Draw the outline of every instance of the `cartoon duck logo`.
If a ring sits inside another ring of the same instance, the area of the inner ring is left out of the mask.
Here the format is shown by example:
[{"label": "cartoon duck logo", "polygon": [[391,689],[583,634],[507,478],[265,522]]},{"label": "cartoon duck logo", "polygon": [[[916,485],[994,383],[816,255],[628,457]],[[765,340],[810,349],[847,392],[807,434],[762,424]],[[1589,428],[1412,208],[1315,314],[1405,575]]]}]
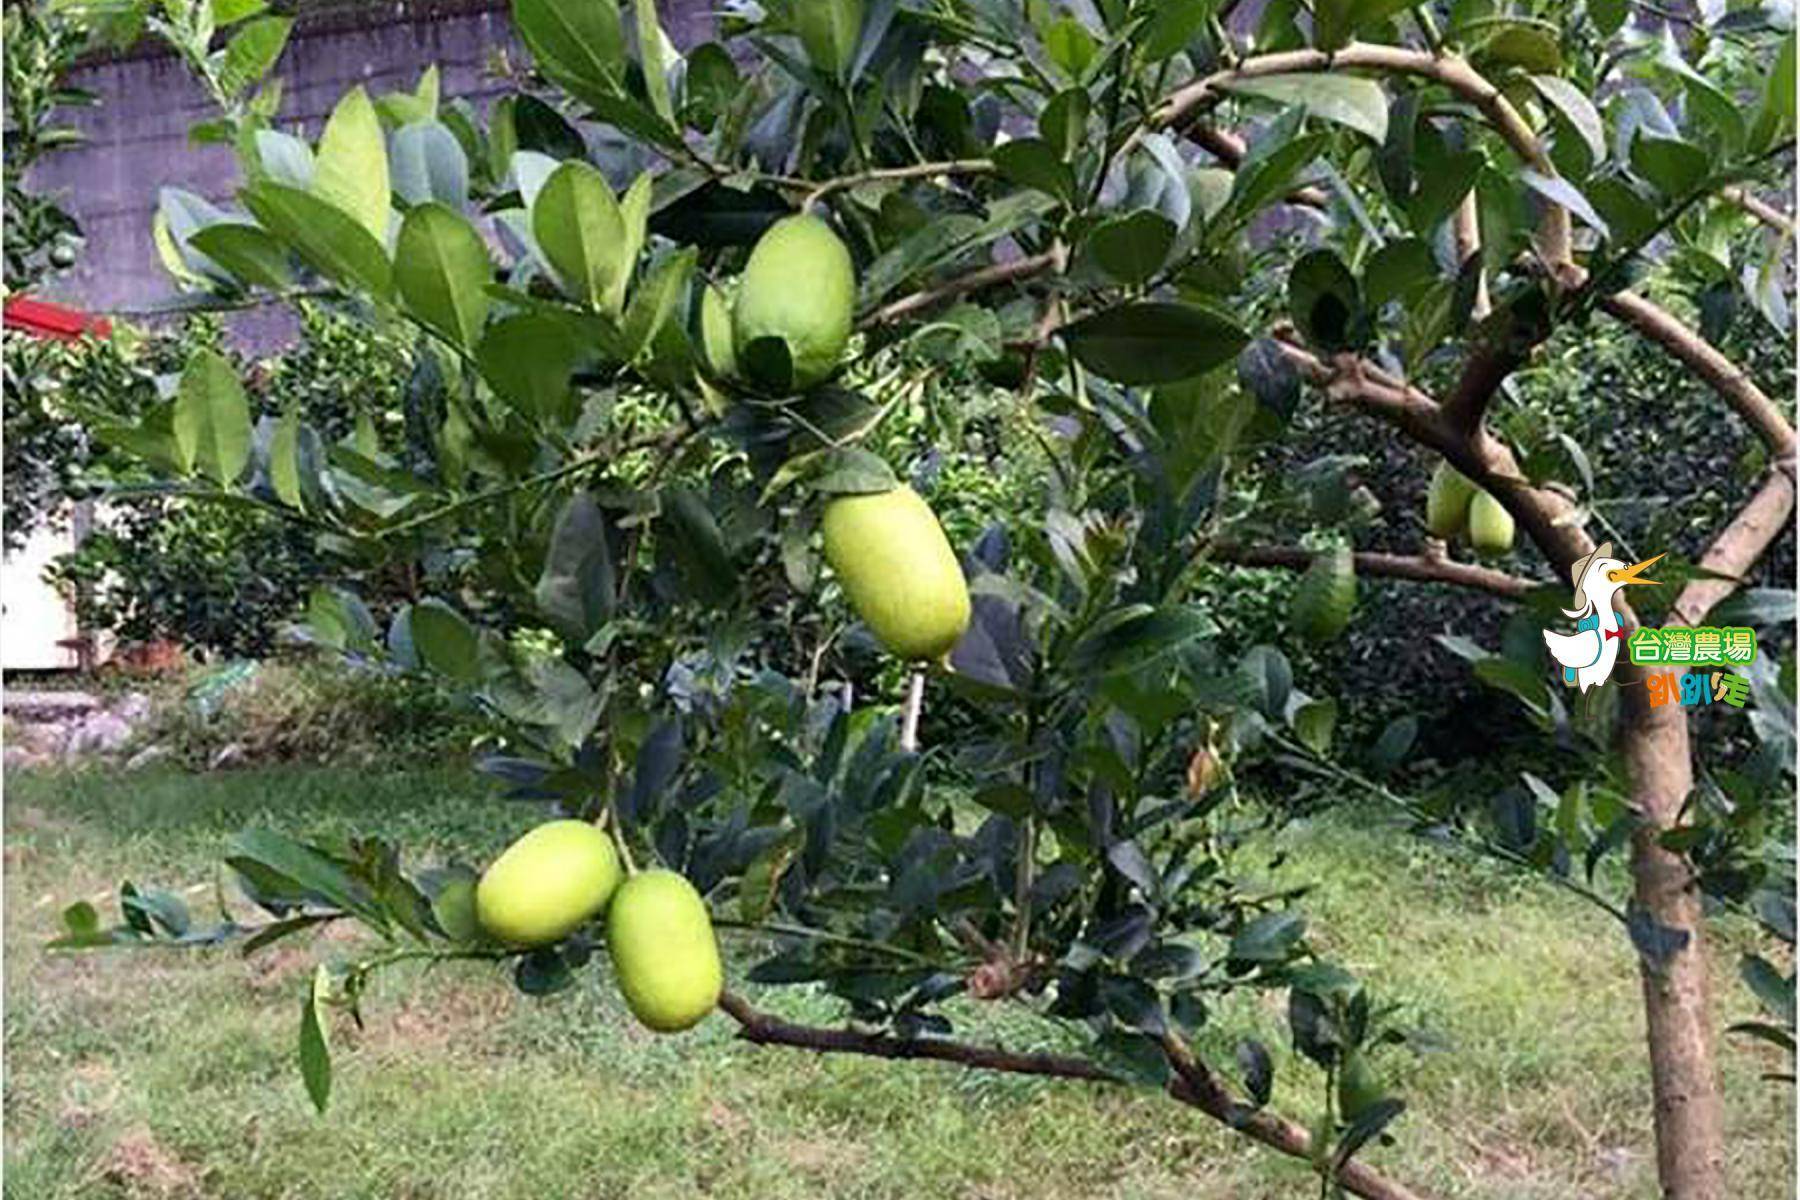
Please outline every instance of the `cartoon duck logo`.
[{"label": "cartoon duck logo", "polygon": [[1641,573],[1665,556],[1659,555],[1629,566],[1613,556],[1611,543],[1604,543],[1572,566],[1575,608],[1563,610],[1566,616],[1576,619],[1576,633],[1562,634],[1546,630],[1543,637],[1551,655],[1562,667],[1565,686],[1578,687],[1583,693],[1608,681],[1626,637],[1613,601],[1622,587],[1655,585],[1658,581],[1641,578]]}]

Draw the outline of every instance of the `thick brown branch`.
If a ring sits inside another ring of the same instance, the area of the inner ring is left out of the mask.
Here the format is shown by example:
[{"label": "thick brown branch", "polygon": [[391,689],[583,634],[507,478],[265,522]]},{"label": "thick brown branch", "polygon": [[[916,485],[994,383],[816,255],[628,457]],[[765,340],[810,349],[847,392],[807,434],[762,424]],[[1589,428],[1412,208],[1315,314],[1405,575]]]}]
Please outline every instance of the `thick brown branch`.
[{"label": "thick brown branch", "polygon": [[[761,1011],[728,990],[721,995],[720,1007],[740,1025],[740,1038],[757,1045],[781,1045],[829,1053],[849,1053],[888,1059],[941,1061],[981,1070],[1118,1084],[1124,1080],[1090,1060],[1066,1055],[1018,1052],[930,1037],[908,1038],[854,1030],[800,1025]],[[1166,1043],[1174,1073],[1167,1089],[1172,1097],[1219,1120],[1240,1133],[1292,1157],[1311,1161],[1311,1137],[1303,1126],[1264,1110],[1253,1110],[1235,1102],[1219,1078],[1172,1036]],[[1344,1189],[1367,1200],[1420,1200],[1417,1194],[1354,1159],[1337,1176]]]},{"label": "thick brown branch", "polygon": [[[1427,555],[1404,555],[1375,552],[1356,552],[1353,557],[1358,574],[1448,584],[1482,591],[1508,598],[1522,597],[1535,587],[1532,581],[1495,569]],[[1248,567],[1268,567],[1303,570],[1312,562],[1315,554],[1299,547],[1247,546],[1222,543],[1208,546],[1208,556],[1214,560]]]},{"label": "thick brown branch", "polygon": [[[1521,160],[1538,173],[1551,177],[1558,174],[1539,138],[1506,96],[1461,57],[1396,46],[1354,42],[1333,52],[1308,49],[1274,53],[1250,58],[1189,84],[1172,93],[1152,114],[1149,124],[1156,129],[1183,126],[1221,101],[1234,82],[1280,74],[1366,70],[1424,78],[1441,84],[1475,107]],[[1558,269],[1573,261],[1568,210],[1550,204],[1539,232],[1539,249],[1545,261]]]},{"label": "thick brown branch", "polygon": [[1701,558],[1699,565],[1707,574],[1690,580],[1683,588],[1668,616],[1670,624],[1699,625],[1714,607],[1742,586],[1742,578],[1790,523],[1795,503],[1795,484],[1790,468],[1772,470],[1759,490],[1723,530]]},{"label": "thick brown branch", "polygon": [[1525,477],[1508,446],[1482,429],[1467,431],[1445,420],[1442,408],[1423,392],[1390,376],[1354,356],[1344,355],[1328,364],[1292,341],[1292,331],[1277,330],[1275,336],[1284,353],[1309,380],[1322,387],[1329,399],[1361,407],[1395,425],[1416,442],[1438,452],[1458,470],[1503,503],[1542,552],[1562,572],[1594,548],[1568,498],[1550,489],[1536,487]]},{"label": "thick brown branch", "polygon": [[1705,381],[1757,431],[1777,461],[1791,461],[1795,453],[1795,430],[1773,401],[1741,369],[1698,334],[1652,301],[1627,290],[1604,296],[1600,302],[1605,311],[1663,347]]}]

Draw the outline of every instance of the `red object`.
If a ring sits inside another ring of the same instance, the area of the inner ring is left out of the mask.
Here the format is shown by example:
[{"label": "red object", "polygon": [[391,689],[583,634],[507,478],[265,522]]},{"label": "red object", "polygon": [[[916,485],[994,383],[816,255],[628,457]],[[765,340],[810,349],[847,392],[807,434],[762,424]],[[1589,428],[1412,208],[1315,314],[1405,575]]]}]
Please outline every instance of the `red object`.
[{"label": "red object", "polygon": [[111,322],[104,317],[94,316],[64,306],[20,296],[8,297],[4,304],[4,325],[9,328],[16,328],[35,336],[76,341],[86,333],[105,338],[111,331]]}]

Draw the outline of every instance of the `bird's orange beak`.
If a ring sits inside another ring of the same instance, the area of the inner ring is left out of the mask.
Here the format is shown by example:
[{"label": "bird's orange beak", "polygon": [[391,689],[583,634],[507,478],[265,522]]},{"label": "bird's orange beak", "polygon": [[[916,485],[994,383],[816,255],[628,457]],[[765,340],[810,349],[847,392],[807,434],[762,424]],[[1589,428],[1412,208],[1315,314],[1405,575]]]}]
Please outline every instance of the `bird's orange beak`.
[{"label": "bird's orange beak", "polygon": [[1609,581],[1622,585],[1655,585],[1659,582],[1651,579],[1639,578],[1639,573],[1645,570],[1666,555],[1660,554],[1651,558],[1637,563],[1629,567],[1608,572]]}]

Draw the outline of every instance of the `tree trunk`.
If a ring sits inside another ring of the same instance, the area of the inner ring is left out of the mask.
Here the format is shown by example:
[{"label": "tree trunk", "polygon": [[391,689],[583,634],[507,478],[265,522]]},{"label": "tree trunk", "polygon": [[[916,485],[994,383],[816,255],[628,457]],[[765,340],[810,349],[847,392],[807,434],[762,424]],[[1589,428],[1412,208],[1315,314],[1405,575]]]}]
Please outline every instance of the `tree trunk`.
[{"label": "tree trunk", "polygon": [[1651,1066],[1659,1176],[1664,1200],[1725,1200],[1723,1104],[1713,1054],[1710,989],[1701,896],[1687,859],[1659,844],[1660,834],[1676,825],[1693,782],[1685,713],[1675,704],[1650,708],[1643,672],[1632,671],[1620,679],[1624,716],[1621,743],[1633,802],[1646,821],[1631,839],[1631,868],[1637,906],[1658,925],[1685,935],[1685,943],[1659,963],[1639,952]]}]

